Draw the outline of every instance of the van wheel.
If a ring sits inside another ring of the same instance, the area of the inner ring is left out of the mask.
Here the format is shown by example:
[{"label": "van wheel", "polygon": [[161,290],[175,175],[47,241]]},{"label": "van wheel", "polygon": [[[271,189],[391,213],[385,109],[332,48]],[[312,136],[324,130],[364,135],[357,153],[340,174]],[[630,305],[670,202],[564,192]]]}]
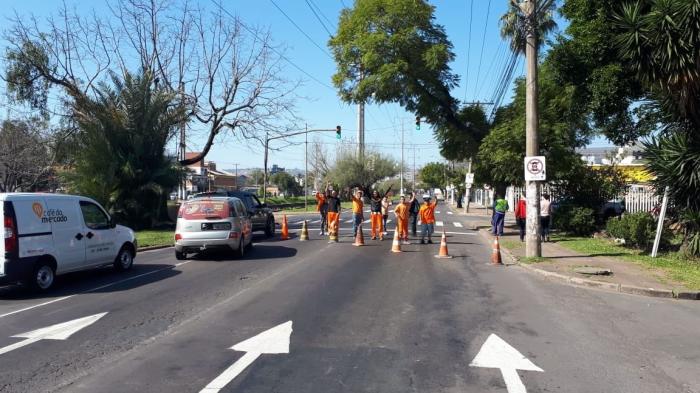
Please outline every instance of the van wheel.
[{"label": "van wheel", "polygon": [[114,268],[119,271],[126,271],[131,269],[133,265],[133,254],[129,247],[125,245],[120,250],[115,260],[114,264]]},{"label": "van wheel", "polygon": [[50,263],[43,261],[39,261],[36,265],[28,282],[29,286],[34,290],[40,291],[44,292],[49,290],[53,286],[55,279],[55,272],[53,267]]},{"label": "van wheel", "polygon": [[265,235],[268,237],[273,237],[275,233],[275,224],[274,219],[268,219],[267,224],[265,230]]},{"label": "van wheel", "polygon": [[245,254],[245,248],[244,246],[245,244],[242,236],[241,238],[238,248],[235,253],[236,257],[240,259],[244,258]]},{"label": "van wheel", "polygon": [[184,252],[175,251],[175,256],[176,260],[184,260],[187,258],[187,254]]}]

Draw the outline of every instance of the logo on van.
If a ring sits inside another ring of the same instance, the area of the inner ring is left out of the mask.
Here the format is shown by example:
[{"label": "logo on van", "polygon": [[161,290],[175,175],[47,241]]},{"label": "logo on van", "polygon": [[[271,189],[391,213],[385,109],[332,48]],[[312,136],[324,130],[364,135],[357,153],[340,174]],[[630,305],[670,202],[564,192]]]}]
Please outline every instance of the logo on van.
[{"label": "logo on van", "polygon": [[43,215],[43,207],[41,203],[36,202],[32,204],[32,209],[36,216],[41,219]]}]

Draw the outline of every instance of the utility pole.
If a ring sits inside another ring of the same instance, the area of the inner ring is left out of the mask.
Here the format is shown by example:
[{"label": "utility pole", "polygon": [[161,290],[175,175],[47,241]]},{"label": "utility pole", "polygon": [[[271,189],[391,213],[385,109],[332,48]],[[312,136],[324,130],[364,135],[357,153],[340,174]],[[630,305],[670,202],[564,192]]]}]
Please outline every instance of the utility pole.
[{"label": "utility pole", "polygon": [[308,125],[309,124],[305,123],[305,160],[304,183],[304,195],[305,211],[309,210],[308,209]]},{"label": "utility pole", "polygon": [[405,195],[404,188],[404,120],[402,120],[401,125],[401,157],[400,178],[400,195]]},{"label": "utility pole", "polygon": [[267,182],[267,177],[268,170],[267,172],[268,164],[268,151],[270,138],[269,137],[269,133],[266,132],[264,151],[264,169],[263,188],[262,193],[263,191],[263,203],[266,203],[266,198],[267,192],[266,194]]},{"label": "utility pole", "polygon": [[416,190],[416,147],[414,143],[413,148],[413,163],[412,186],[413,190]]},{"label": "utility pole", "polygon": [[[537,0],[525,0],[519,5],[525,18],[527,74],[526,81],[526,156],[539,156],[538,117],[538,65],[537,12]],[[541,257],[542,253],[541,246],[539,217],[540,213],[540,206],[539,183],[535,181],[529,181],[526,186],[527,193],[526,224],[526,257]]]},{"label": "utility pole", "polygon": [[239,180],[238,173],[238,163],[233,164],[235,165],[235,190],[237,190],[239,189],[238,184],[238,178]]},{"label": "utility pole", "polygon": [[[186,158],[186,145],[185,138],[186,126],[186,122],[183,121],[180,126],[179,147],[179,160],[183,162]],[[187,175],[188,174],[184,173],[180,181],[179,188],[179,198],[182,200],[186,199],[186,189]],[[181,98],[184,104],[185,97],[184,96],[184,82],[180,82],[179,87]]]}]

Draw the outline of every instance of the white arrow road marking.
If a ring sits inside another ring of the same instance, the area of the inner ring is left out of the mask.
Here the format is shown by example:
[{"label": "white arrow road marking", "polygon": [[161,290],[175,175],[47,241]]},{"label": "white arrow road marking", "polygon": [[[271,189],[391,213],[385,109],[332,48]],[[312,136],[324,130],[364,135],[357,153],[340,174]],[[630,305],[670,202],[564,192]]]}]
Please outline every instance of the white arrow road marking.
[{"label": "white arrow road marking", "polygon": [[28,332],[12,336],[15,338],[25,338],[25,340],[19,342],[2,348],[0,348],[0,355],[7,353],[14,350],[44,339],[51,340],[65,340],[80,330],[94,323],[108,313],[107,312],[98,314],[73,320]]},{"label": "white arrow road marking", "polygon": [[237,344],[230,348],[236,351],[246,352],[243,356],[206,386],[200,393],[217,393],[235,378],[258,358],[262,354],[289,354],[290,338],[292,331],[292,320],[284,323],[263,332],[251,338]]},{"label": "white arrow road marking", "polygon": [[453,225],[456,227],[461,228],[464,226],[461,223],[457,222],[453,222]]},{"label": "white arrow road marking", "polygon": [[436,221],[436,226],[441,227],[445,224],[441,221]]},{"label": "white arrow road marking", "polygon": [[526,389],[519,377],[517,370],[533,371],[544,372],[544,371],[495,334],[491,334],[481,348],[479,352],[470,364],[471,367],[495,368],[500,369],[507,388],[508,393],[527,393]]}]

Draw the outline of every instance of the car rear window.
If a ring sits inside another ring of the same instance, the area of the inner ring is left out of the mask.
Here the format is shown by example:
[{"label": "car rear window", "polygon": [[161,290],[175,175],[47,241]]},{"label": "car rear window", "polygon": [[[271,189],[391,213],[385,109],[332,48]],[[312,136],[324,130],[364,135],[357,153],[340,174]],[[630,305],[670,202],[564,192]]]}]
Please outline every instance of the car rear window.
[{"label": "car rear window", "polygon": [[195,200],[184,203],[180,209],[180,216],[186,219],[221,219],[228,218],[230,210],[229,205],[227,200],[203,200]]}]

